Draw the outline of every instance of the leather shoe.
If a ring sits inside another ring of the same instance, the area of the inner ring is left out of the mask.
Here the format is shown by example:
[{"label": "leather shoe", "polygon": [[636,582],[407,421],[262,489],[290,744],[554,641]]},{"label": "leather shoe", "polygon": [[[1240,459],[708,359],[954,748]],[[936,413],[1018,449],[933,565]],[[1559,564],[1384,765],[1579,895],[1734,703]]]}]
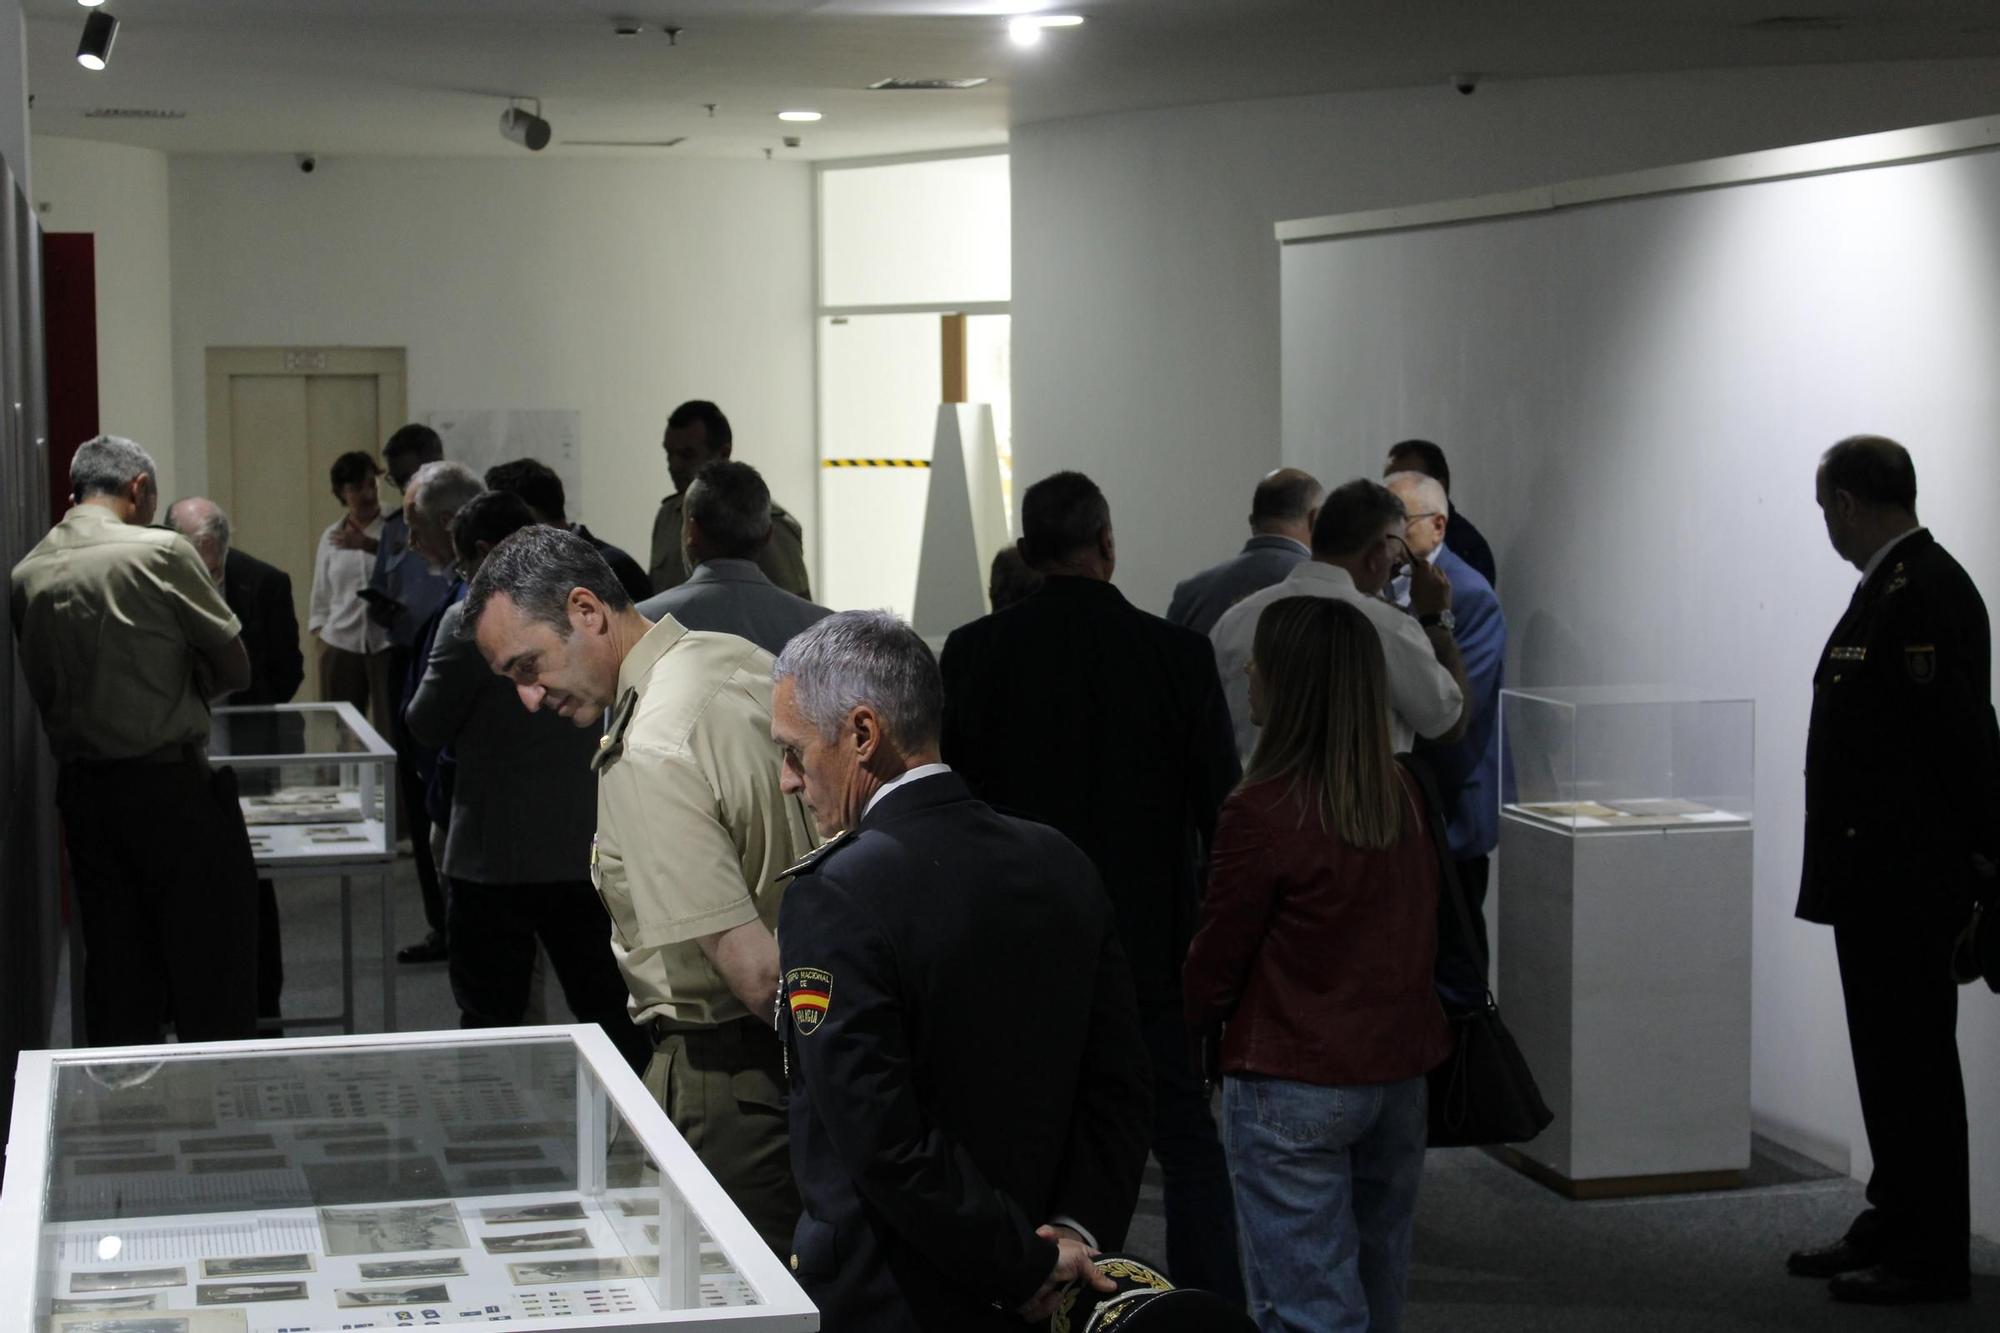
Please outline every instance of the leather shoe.
[{"label": "leather shoe", "polygon": [[1821,1279],[1835,1278],[1841,1274],[1873,1267],[1877,1261],[1873,1255],[1857,1247],[1849,1239],[1844,1239],[1827,1246],[1794,1252],[1787,1258],[1786,1271],[1794,1276]]},{"label": "leather shoe", "polygon": [[1829,1285],[1830,1294],[1835,1301],[1874,1305],[1904,1305],[1926,1303],[1963,1301],[1969,1298],[1969,1280],[1963,1277],[1956,1279],[1906,1276],[1883,1266],[1875,1266],[1833,1277]]},{"label": "leather shoe", "polygon": [[396,956],[399,963],[404,964],[428,963],[447,960],[448,952],[445,936],[437,932],[432,932],[419,942],[399,949]]}]

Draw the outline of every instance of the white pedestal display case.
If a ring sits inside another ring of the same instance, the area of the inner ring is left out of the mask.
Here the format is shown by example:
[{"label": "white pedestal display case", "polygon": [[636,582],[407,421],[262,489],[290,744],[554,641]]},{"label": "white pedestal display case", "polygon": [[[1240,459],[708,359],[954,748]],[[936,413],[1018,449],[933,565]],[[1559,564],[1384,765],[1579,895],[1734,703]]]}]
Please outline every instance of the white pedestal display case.
[{"label": "white pedestal display case", "polygon": [[0,1328],[88,1333],[293,1333],[505,1323],[526,1329],[646,1330],[661,1327],[816,1330],[819,1318],[804,1293],[700,1163],[598,1027],[572,1026],[26,1053],[20,1059],[0,1216]]},{"label": "white pedestal display case", "polygon": [[1750,700],[1703,700],[1643,689],[1503,690],[1503,772],[1498,885],[1498,992],[1510,1026],[1556,1119],[1542,1135],[1506,1154],[1518,1167],[1575,1198],[1739,1185],[1750,1158],[1750,1066],[1753,708]]}]

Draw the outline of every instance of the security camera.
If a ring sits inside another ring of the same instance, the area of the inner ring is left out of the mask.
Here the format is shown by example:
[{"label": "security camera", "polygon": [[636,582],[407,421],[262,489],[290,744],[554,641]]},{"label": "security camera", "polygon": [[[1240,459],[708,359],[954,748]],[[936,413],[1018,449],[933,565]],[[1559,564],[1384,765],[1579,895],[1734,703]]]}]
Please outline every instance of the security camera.
[{"label": "security camera", "polygon": [[317,162],[316,156],[312,154],[300,154],[297,158],[298,169],[303,173],[310,174],[316,170]]},{"label": "security camera", "polygon": [[782,141],[785,147],[791,149],[795,149],[800,147],[802,141],[799,135],[785,135]]},{"label": "security camera", "polygon": [[1451,85],[1460,95],[1467,96],[1473,95],[1479,86],[1480,76],[1475,73],[1460,73],[1451,76]]}]

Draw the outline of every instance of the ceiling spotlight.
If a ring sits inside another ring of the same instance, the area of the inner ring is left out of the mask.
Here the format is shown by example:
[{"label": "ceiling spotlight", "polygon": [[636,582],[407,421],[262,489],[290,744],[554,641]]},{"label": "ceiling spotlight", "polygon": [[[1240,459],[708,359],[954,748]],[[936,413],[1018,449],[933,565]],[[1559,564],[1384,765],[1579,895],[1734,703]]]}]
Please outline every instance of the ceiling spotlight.
[{"label": "ceiling spotlight", "polygon": [[103,4],[106,0],[79,0],[79,3],[85,7],[95,7]]},{"label": "ceiling spotlight", "polygon": [[811,110],[787,110],[777,113],[777,119],[788,122],[816,122],[822,120],[822,113]]},{"label": "ceiling spotlight", "polygon": [[88,15],[76,56],[78,63],[88,70],[101,71],[106,68],[118,28],[118,19],[105,10],[93,8]]},{"label": "ceiling spotlight", "polygon": [[500,131],[504,137],[532,151],[540,151],[550,142],[552,133],[551,124],[540,116],[541,105],[538,99],[526,99],[534,102],[535,109],[533,113],[511,103],[500,118]]}]

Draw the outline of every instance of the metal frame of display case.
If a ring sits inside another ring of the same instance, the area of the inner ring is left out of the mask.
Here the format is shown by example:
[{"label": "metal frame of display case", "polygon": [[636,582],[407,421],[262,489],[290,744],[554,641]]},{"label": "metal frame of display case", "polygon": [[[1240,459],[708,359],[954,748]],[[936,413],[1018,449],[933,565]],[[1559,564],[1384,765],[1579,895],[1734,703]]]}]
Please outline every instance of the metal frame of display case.
[{"label": "metal frame of display case", "polygon": [[373,878],[377,885],[381,924],[383,1031],[396,1029],[396,946],[391,898],[392,872],[396,856],[397,779],[394,750],[352,704],[339,701],[216,708],[215,715],[298,714],[332,709],[367,747],[368,763],[360,763],[354,754],[232,755],[210,758],[215,765],[340,765],[357,767],[363,807],[367,809],[375,783],[372,770],[384,767],[382,798],[383,849],[376,854],[332,853],[325,857],[303,855],[254,857],[259,877],[273,880],[339,878],[341,901],[342,1009],[333,1015],[263,1019],[260,1024],[268,1029],[337,1026],[345,1033],[355,1033],[353,884],[356,879]]},{"label": "metal frame of display case", "polygon": [[[658,1168],[660,1271],[651,1293],[663,1308],[636,1320],[631,1314],[563,1314],[513,1317],[509,1324],[527,1330],[595,1329],[599,1333],[643,1333],[662,1326],[726,1327],[752,1333],[814,1333],[820,1317],[806,1294],[703,1164],[598,1026],[577,1024],[530,1027],[24,1052],[19,1060],[0,1219],[0,1328],[27,1330],[41,1327],[42,1304],[53,1273],[46,1262],[44,1231],[57,1073],[64,1065],[94,1065],[127,1061],[153,1063],[291,1053],[380,1051],[425,1046],[459,1049],[480,1045],[569,1039],[581,1064],[578,1081],[578,1193],[587,1197],[606,1190],[605,1161],[613,1110],[637,1135],[640,1147]],[[700,1307],[699,1237],[703,1228],[757,1304]],[[471,1327],[471,1321],[423,1318],[407,1327]]]}]

